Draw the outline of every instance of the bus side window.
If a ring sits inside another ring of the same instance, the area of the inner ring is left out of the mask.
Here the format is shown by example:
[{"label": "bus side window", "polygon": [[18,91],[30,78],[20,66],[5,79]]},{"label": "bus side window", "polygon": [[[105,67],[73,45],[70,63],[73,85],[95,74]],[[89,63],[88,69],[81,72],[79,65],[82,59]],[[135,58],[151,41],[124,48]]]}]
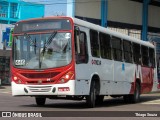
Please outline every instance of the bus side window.
[{"label": "bus side window", "polygon": [[94,30],[90,30],[90,39],[91,49],[91,53],[93,57],[98,57],[99,59],[100,55],[99,43],[98,38],[98,32]]},{"label": "bus side window", "polygon": [[102,33],[99,33],[100,45],[101,53],[101,57],[105,59],[112,59],[111,52],[111,46],[110,39],[110,35]]},{"label": "bus side window", "polygon": [[149,66],[149,55],[148,57],[149,53],[148,55],[149,50],[148,52],[148,47],[142,46],[141,45],[142,58],[142,64],[145,66]]},{"label": "bus side window", "polygon": [[80,47],[80,53],[77,55],[79,56],[78,59],[79,63],[88,63],[88,55],[87,44],[87,40],[86,33],[81,31],[80,34],[80,43],[79,41]]},{"label": "bus side window", "polygon": [[132,59],[132,43],[129,41],[123,40],[123,44],[124,58],[125,62],[132,63],[133,62]]},{"label": "bus side window", "polygon": [[141,54],[140,45],[139,44],[133,43],[133,53],[134,63],[137,64],[141,64]]},{"label": "bus side window", "polygon": [[155,67],[155,54],[154,49],[150,48],[149,49],[149,66],[151,67]]},{"label": "bus side window", "polygon": [[75,50],[76,62],[77,64],[84,63],[88,63],[88,55],[87,44],[87,40],[86,33],[81,31],[80,31],[78,27],[75,27],[74,35],[75,45]]},{"label": "bus side window", "polygon": [[112,45],[112,51],[114,60],[118,61],[122,61],[122,49],[121,45],[122,43],[121,39],[116,37],[112,37],[111,39]]},{"label": "bus side window", "polygon": [[74,38],[75,46],[75,50],[76,54],[79,54],[80,53],[80,49],[79,42],[80,32],[79,27],[75,26],[74,29]]}]

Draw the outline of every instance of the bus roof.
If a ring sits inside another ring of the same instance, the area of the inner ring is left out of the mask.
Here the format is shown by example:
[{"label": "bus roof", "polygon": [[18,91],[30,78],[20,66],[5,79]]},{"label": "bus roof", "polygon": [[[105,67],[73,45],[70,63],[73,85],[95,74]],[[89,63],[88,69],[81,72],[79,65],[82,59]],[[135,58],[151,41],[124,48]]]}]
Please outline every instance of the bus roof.
[{"label": "bus roof", "polygon": [[149,42],[148,41],[144,41],[136,38],[134,38],[130,36],[117,32],[101,26],[99,25],[94,24],[83,20],[81,20],[77,18],[72,17],[60,16],[50,16],[52,17],[37,18],[26,20],[18,21],[21,22],[33,20],[48,19],[65,19],[69,18],[67,19],[72,19],[74,23],[75,24],[91,29],[96,30],[100,32],[106,33],[111,35],[112,36],[118,37],[122,39],[128,40],[132,42],[134,42],[138,44],[154,48],[155,46]]},{"label": "bus roof", "polygon": [[140,39],[134,38],[130,36],[117,32],[101,26],[95,24],[85,21],[75,18],[72,18],[75,24],[88,28],[99,31],[100,32],[106,33],[111,35],[112,36],[118,37],[122,39],[132,41],[130,42],[135,42],[135,43],[150,47],[154,48],[155,46],[151,43],[147,41],[144,41]]}]

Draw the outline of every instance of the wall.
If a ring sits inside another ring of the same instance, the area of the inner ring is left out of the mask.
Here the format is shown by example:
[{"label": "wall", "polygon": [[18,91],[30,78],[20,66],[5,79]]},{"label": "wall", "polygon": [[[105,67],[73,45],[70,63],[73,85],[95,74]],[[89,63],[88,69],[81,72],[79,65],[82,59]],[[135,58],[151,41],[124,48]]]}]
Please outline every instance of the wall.
[{"label": "wall", "polygon": [[140,3],[127,0],[112,0],[108,1],[108,20],[113,21],[115,21],[123,23],[127,23],[131,24],[142,25],[142,4]]},{"label": "wall", "polygon": [[11,2],[8,1],[4,2],[0,1],[0,4],[3,4],[1,5],[0,6],[0,23],[2,23],[7,24],[8,22],[8,24],[18,22],[16,21],[32,18],[43,17],[44,15],[44,7],[45,9],[44,5],[40,4],[30,3],[21,1],[17,2],[19,1]]},{"label": "wall", "polygon": [[[149,26],[156,27],[160,28],[160,7],[150,5],[149,8],[149,12],[148,19],[149,17],[148,24]],[[159,32],[160,32],[160,31],[159,30]]]},{"label": "wall", "polygon": [[75,16],[80,16],[92,18],[100,19],[101,12],[100,14],[101,1],[100,3],[101,0],[88,0],[90,1],[86,0],[88,1],[84,0],[75,0]]},{"label": "wall", "polygon": [[[5,24],[0,24],[0,50],[4,49],[3,48],[2,37],[3,31],[5,31],[7,27],[13,27],[13,25]],[[7,50],[10,50],[10,48],[7,48]]]},{"label": "wall", "polygon": [[34,4],[27,3],[23,2],[25,3],[21,3],[20,15],[20,19],[22,20],[31,18],[44,17],[44,5]]},{"label": "wall", "polygon": [[[139,24],[139,25],[141,24],[142,8],[142,4],[138,2],[135,2],[127,0],[108,0],[108,20],[111,21],[115,21],[124,23]],[[101,0],[93,0],[93,2],[90,2],[86,3],[85,0],[81,0],[83,1],[81,3],[80,0],[76,0],[75,9],[75,16],[80,16],[92,18],[99,19],[101,18]]]},{"label": "wall", "polygon": [[[126,25],[126,28],[131,26],[130,25],[136,25],[135,28],[137,27],[137,29],[142,29],[141,24],[142,26],[142,15],[143,3],[131,1],[129,0],[108,0],[108,21],[113,22],[117,22],[113,24],[115,25],[116,24],[122,23],[122,24],[118,26],[124,26],[123,23],[128,24],[128,25]],[[93,0],[89,2],[88,0],[88,2],[84,0],[74,0],[76,1],[75,6],[75,16],[97,19],[100,20],[101,18],[101,0]],[[157,33],[160,29],[160,7],[149,5],[149,9],[148,22],[149,27],[154,27],[151,32],[156,31]],[[132,30],[133,28],[135,26],[132,26]],[[149,30],[151,30],[150,28]]]}]

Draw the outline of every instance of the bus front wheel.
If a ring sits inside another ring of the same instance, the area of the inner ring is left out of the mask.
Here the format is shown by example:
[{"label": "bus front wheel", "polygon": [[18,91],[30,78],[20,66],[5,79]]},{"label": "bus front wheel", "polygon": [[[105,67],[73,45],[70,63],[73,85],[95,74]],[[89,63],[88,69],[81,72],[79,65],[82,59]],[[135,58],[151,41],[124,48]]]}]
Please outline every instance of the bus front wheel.
[{"label": "bus front wheel", "polygon": [[42,106],[45,105],[46,99],[46,98],[35,97],[36,103],[38,106]]},{"label": "bus front wheel", "polygon": [[104,99],[104,95],[100,95],[96,96],[96,104],[102,104]]},{"label": "bus front wheel", "polygon": [[91,84],[90,93],[87,97],[86,95],[86,102],[88,106],[88,107],[93,108],[95,107],[96,97],[96,90],[95,81],[92,81]]}]

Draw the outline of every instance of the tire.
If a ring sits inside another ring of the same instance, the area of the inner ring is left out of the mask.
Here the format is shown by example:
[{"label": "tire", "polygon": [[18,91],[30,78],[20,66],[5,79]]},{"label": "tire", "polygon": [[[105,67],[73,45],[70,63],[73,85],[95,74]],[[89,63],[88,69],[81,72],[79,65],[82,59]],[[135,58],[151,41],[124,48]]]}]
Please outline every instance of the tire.
[{"label": "tire", "polygon": [[136,82],[136,85],[135,90],[133,95],[131,95],[131,101],[132,103],[136,103],[140,101],[140,93],[141,89],[140,91],[140,86],[138,82]]},{"label": "tire", "polygon": [[112,98],[116,98],[123,97],[121,95],[111,95]]},{"label": "tire", "polygon": [[104,95],[100,95],[96,96],[96,104],[102,104],[104,99]]},{"label": "tire", "polygon": [[126,103],[130,103],[130,95],[124,95],[123,98],[124,102]]},{"label": "tire", "polygon": [[94,108],[95,107],[96,99],[96,92],[95,81],[92,81],[90,89],[90,93],[87,97],[86,95],[86,102],[88,107],[90,108]]},{"label": "tire", "polygon": [[46,98],[43,98],[35,97],[36,103],[38,106],[44,106],[46,101]]},{"label": "tire", "polygon": [[136,103],[140,101],[140,94],[141,88],[140,90],[140,85],[137,81],[136,83],[135,90],[133,95],[127,95],[123,96],[124,101],[127,103]]}]

